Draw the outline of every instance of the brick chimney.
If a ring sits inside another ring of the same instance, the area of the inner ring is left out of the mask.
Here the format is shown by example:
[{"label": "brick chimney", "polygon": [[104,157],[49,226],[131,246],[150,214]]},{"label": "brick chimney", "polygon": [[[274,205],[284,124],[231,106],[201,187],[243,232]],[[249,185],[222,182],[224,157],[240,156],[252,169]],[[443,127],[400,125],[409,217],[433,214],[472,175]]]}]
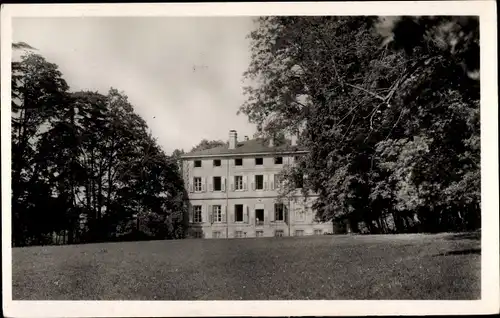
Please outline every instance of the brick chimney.
[{"label": "brick chimney", "polygon": [[230,130],[229,133],[229,149],[235,149],[237,144],[237,134],[236,130]]}]

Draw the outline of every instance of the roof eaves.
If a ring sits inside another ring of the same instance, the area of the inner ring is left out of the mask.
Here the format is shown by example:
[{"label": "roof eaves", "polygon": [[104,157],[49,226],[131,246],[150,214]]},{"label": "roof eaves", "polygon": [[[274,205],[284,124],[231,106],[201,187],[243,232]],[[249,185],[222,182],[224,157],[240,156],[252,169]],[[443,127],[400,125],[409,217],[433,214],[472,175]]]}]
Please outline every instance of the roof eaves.
[{"label": "roof eaves", "polygon": [[181,156],[181,158],[201,158],[205,157],[209,158],[214,157],[229,157],[244,156],[267,155],[286,154],[307,153],[310,151],[299,149],[294,150],[290,149],[286,149],[284,150],[269,151],[243,152],[229,152],[210,154],[186,154]]}]

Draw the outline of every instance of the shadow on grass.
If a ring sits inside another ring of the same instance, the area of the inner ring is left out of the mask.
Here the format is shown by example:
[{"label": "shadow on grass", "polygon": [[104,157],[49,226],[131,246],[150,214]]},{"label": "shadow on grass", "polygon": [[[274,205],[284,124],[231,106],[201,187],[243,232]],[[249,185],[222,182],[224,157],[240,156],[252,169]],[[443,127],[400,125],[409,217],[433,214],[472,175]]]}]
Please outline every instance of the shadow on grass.
[{"label": "shadow on grass", "polygon": [[479,232],[470,232],[466,233],[459,233],[451,235],[448,237],[445,238],[448,240],[467,240],[465,239],[472,240],[481,240],[481,233]]},{"label": "shadow on grass", "polygon": [[479,248],[475,248],[471,249],[460,250],[445,252],[439,254],[433,255],[436,256],[440,256],[459,255],[481,255],[481,249]]}]

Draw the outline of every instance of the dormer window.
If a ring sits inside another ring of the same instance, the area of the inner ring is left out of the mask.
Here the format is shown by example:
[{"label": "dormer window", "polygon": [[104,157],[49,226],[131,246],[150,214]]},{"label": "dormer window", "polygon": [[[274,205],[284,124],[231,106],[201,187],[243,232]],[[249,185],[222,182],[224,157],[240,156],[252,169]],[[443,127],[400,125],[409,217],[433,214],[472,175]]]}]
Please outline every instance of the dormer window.
[{"label": "dormer window", "polygon": [[274,159],[274,163],[278,165],[283,164],[283,157],[275,157]]},{"label": "dormer window", "polygon": [[202,165],[202,161],[200,160],[195,160],[194,163],[194,167],[201,167]]}]

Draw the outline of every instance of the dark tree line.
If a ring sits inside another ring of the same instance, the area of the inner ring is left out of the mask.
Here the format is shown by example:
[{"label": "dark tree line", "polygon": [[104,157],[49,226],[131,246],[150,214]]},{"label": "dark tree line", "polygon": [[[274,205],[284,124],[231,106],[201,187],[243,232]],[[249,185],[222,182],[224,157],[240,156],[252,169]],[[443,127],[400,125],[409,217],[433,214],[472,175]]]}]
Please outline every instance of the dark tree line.
[{"label": "dark tree line", "polygon": [[[26,51],[20,60],[12,63],[12,239],[13,246],[91,242],[146,238],[169,239],[184,237],[186,222],[185,195],[183,182],[176,159],[165,154],[151,134],[144,120],[135,113],[126,96],[113,88],[105,95],[95,92],[71,92],[56,65],[45,60],[42,56]],[[32,49],[25,43],[15,43],[13,49]]]},{"label": "dark tree line", "polygon": [[287,169],[284,175],[292,186],[297,175],[306,175],[304,190],[311,189],[320,194],[315,206],[319,220],[332,220],[341,227],[347,225],[355,232],[383,233],[416,231],[425,232],[470,230],[480,228],[479,32],[478,17],[263,17],[256,20],[257,27],[249,36],[251,40],[251,63],[244,77],[255,83],[246,88],[247,100],[239,110],[261,127],[263,136],[286,132],[299,133],[299,142],[311,151],[295,169]]}]

